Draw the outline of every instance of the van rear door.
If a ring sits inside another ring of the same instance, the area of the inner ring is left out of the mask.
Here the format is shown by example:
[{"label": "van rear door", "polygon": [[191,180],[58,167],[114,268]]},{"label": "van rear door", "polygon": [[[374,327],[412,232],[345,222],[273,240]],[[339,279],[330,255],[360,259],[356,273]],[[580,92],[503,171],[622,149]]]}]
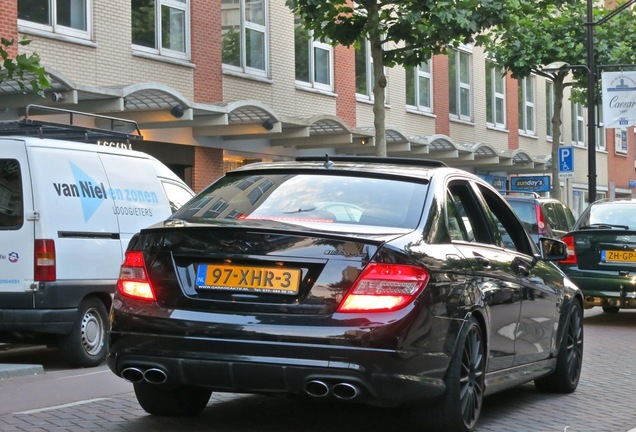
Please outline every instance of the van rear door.
[{"label": "van rear door", "polygon": [[113,154],[101,153],[100,157],[110,185],[109,196],[113,199],[112,210],[117,216],[121,236],[122,254],[125,250],[131,237],[144,228],[168,218],[172,213],[171,207],[163,187],[150,159],[133,156],[128,156]]},{"label": "van rear door", "polygon": [[31,288],[33,281],[34,243],[34,213],[30,173],[25,144],[23,140],[1,139],[0,144],[0,292],[1,298],[0,307],[33,308],[33,292]]}]

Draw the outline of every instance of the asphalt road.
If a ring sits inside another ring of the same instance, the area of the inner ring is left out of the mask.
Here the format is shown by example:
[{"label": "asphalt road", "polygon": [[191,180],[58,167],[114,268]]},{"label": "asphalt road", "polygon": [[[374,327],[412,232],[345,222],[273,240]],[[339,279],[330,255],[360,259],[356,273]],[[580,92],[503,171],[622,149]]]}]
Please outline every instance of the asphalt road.
[{"label": "asphalt road", "polygon": [[[0,432],[42,431],[53,432],[105,431],[156,432],[180,431],[197,432],[327,432],[375,431],[427,432],[412,426],[405,411],[373,408],[349,404],[310,403],[301,399],[231,394],[214,394],[208,406],[200,416],[192,419],[169,419],[147,415],[137,404],[130,384],[116,377],[105,367],[73,370],[66,368],[53,350],[41,348],[37,350],[24,350],[20,353],[0,352],[0,363],[17,362],[24,364],[41,361],[44,373],[28,376],[19,376],[0,380]],[[632,371],[636,365],[636,311],[623,311],[612,316],[595,309],[585,312],[584,328],[585,332],[583,373],[577,391],[569,395],[539,394],[531,383],[487,398],[477,432],[627,432],[636,426],[636,380]]]}]

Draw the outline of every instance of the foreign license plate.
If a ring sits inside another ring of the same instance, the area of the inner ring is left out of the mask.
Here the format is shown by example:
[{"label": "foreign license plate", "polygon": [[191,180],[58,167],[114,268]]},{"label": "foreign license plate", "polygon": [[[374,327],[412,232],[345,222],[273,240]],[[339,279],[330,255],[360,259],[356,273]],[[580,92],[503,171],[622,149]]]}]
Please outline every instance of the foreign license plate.
[{"label": "foreign license plate", "polygon": [[616,250],[601,250],[601,262],[625,262],[636,263],[636,251]]},{"label": "foreign license plate", "polygon": [[200,264],[197,271],[196,286],[201,289],[270,293],[294,295],[298,293],[301,274],[301,269],[277,267],[260,267],[219,264]]}]

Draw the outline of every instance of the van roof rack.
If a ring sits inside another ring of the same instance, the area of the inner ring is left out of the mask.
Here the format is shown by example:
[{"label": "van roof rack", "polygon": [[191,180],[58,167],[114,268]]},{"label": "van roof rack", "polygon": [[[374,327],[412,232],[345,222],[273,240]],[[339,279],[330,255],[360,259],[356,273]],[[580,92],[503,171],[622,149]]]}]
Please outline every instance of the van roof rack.
[{"label": "van roof rack", "polygon": [[[26,114],[23,119],[15,121],[0,121],[0,135],[14,135],[33,136],[91,143],[96,143],[103,140],[124,142],[129,143],[142,141],[143,137],[136,122],[130,120],[77,111],[30,104],[26,108]],[[67,121],[46,121],[41,119],[42,115],[54,115],[56,120],[59,119]],[[41,113],[36,115],[35,111]]]}]

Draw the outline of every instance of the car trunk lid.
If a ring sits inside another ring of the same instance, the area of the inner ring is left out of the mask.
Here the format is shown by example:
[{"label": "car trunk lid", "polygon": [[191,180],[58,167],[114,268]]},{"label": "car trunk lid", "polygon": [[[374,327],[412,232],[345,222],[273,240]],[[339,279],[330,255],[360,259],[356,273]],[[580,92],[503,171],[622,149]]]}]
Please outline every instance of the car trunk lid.
[{"label": "car trunk lid", "polygon": [[166,308],[182,308],[193,310],[244,313],[325,314],[333,313],[362,270],[385,241],[398,235],[370,235],[354,237],[299,228],[298,230],[248,227],[229,224],[220,224],[216,226],[193,226],[163,229],[144,230],[140,237],[146,268],[159,305]]},{"label": "car trunk lid", "polygon": [[579,269],[586,270],[597,270],[636,271],[636,231],[621,229],[591,229],[587,230],[583,230],[572,233],[576,254]]}]

